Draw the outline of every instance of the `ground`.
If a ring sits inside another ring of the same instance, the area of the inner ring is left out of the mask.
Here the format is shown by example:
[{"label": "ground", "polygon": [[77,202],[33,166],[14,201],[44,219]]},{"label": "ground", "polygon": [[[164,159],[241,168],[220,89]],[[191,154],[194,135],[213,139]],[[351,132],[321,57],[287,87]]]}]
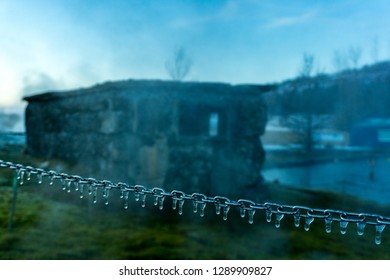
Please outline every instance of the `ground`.
[{"label": "ground", "polygon": [[[111,192],[112,202],[106,207],[101,198],[97,204],[92,204],[90,196],[80,199],[76,193],[69,193],[62,191],[59,185],[50,186],[47,180],[39,186],[33,178],[28,184],[19,188],[12,231],[8,230],[13,193],[12,186],[12,171],[1,168],[0,173],[0,258],[5,259],[390,259],[390,233],[385,228],[382,245],[374,245],[375,228],[367,225],[364,236],[357,236],[355,224],[348,225],[347,235],[340,235],[338,223],[333,223],[333,232],[326,234],[323,220],[315,220],[307,233],[302,227],[295,228],[291,217],[284,218],[279,229],[275,228],[274,221],[267,223],[263,211],[256,212],[254,224],[250,225],[246,218],[242,219],[237,209],[231,210],[227,221],[216,215],[214,207],[210,205],[206,208],[206,215],[202,218],[192,212],[192,204],[185,204],[182,217],[171,209],[171,202],[167,199],[162,212],[154,206],[151,197],[147,201],[145,209],[131,197],[131,206],[126,211],[116,200],[120,193]],[[390,211],[377,205],[369,204],[335,193],[308,191],[298,191],[285,186],[269,184],[266,200],[271,201],[299,205],[307,205],[319,208],[355,208],[368,209],[384,215],[390,215]],[[34,165],[43,163],[22,153],[24,149],[8,148],[0,152],[0,159]],[[256,194],[251,193],[251,199],[257,200]],[[265,195],[259,194],[259,199]]]}]

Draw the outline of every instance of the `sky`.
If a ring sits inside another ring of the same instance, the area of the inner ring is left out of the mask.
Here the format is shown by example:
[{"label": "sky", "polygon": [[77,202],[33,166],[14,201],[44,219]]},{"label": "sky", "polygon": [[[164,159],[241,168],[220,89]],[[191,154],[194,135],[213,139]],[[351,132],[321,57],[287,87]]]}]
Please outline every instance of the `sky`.
[{"label": "sky", "polygon": [[171,79],[165,66],[177,47],[183,47],[192,61],[191,71],[185,80],[223,82],[235,84],[247,83],[262,84],[277,82],[297,76],[305,53],[314,55],[316,71],[328,73],[335,71],[333,60],[335,51],[346,55],[351,48],[362,50],[359,65],[390,59],[390,1],[386,0],[215,0],[82,0],[0,0],[0,106],[20,105],[23,96],[51,90],[63,90],[89,86],[107,81],[130,79]]}]

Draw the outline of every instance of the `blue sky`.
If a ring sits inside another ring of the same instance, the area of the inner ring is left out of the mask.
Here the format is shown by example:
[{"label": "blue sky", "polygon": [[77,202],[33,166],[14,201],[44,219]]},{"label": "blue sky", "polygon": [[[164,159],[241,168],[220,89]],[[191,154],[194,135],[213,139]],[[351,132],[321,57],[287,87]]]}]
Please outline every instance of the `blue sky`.
[{"label": "blue sky", "polygon": [[360,64],[370,63],[376,59],[383,60],[390,58],[390,1],[386,0],[316,0],[273,0],[162,0],[158,1],[138,0],[0,0],[0,105],[18,104],[23,95],[53,89],[67,89],[87,86],[106,81],[132,78],[139,79],[170,79],[164,65],[177,46],[184,46],[194,63],[187,80],[200,81],[218,81],[232,83],[270,83],[296,77],[304,52],[314,54],[317,68],[325,73],[334,71],[332,58],[335,51],[346,53],[350,47],[358,47],[362,50]]}]

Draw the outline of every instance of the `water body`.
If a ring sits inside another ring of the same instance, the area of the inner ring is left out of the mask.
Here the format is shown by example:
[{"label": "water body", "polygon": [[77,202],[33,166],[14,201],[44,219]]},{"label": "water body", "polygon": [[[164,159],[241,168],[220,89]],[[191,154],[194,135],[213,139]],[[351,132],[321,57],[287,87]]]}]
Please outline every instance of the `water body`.
[{"label": "water body", "polygon": [[324,163],[306,166],[275,168],[263,170],[262,174],[267,181],[277,181],[283,184],[289,185],[293,187],[317,190],[329,190],[348,194],[357,197],[361,199],[374,201],[381,204],[390,205],[390,159],[381,158],[374,161],[364,160]]}]

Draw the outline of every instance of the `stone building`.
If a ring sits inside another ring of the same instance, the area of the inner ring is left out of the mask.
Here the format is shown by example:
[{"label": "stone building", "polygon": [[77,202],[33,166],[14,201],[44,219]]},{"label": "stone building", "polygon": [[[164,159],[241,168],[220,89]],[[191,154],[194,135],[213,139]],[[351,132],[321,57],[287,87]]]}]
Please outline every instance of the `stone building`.
[{"label": "stone building", "polygon": [[264,153],[260,140],[266,121],[266,106],[261,94],[269,88],[264,86],[242,85],[233,86],[221,83],[182,82],[147,80],[128,80],[117,82],[109,82],[88,88],[68,91],[51,92],[25,97],[28,102],[26,114],[27,150],[29,154],[43,158],[57,158],[82,165],[87,168],[89,176],[134,184],[142,184],[149,187],[163,187],[167,190],[179,189],[189,192],[202,192],[210,195],[235,193],[244,187],[259,185],[261,167],[264,160]]}]

